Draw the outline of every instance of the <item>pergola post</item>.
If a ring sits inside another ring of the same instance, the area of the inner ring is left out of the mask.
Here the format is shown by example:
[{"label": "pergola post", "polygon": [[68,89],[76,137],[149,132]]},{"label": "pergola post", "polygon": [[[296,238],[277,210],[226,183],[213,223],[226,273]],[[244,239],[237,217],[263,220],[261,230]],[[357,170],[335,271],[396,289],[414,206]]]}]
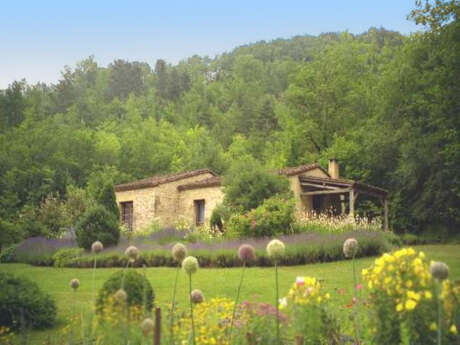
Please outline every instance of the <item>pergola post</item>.
[{"label": "pergola post", "polygon": [[354,220],[354,206],[355,200],[354,191],[352,188],[349,193],[349,216],[353,218]]},{"label": "pergola post", "polygon": [[384,210],[384,223],[383,228],[384,226],[384,231],[387,231],[388,229],[388,203],[386,198],[383,198]]}]

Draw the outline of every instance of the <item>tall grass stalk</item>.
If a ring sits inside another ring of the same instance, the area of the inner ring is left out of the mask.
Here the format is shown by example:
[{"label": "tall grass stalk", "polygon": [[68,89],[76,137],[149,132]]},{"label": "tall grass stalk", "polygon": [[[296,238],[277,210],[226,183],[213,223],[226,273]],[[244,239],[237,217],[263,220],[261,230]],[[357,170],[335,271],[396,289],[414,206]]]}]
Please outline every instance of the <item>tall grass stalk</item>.
[{"label": "tall grass stalk", "polygon": [[175,279],[173,291],[172,303],[171,307],[170,324],[170,345],[174,345],[174,318],[176,299],[176,295],[178,279],[180,267],[179,265],[176,269]]},{"label": "tall grass stalk", "polygon": [[275,303],[276,309],[276,329],[277,345],[281,344],[280,343],[280,336],[279,311],[279,291],[278,272],[278,263],[276,260],[275,265],[275,281],[276,299]]},{"label": "tall grass stalk", "polygon": [[229,339],[229,344],[232,345],[232,334],[235,317],[237,305],[238,305],[240,294],[243,281],[246,268],[246,262],[243,262],[242,274],[241,275],[240,281],[238,286],[237,293],[233,309],[232,313],[232,317],[231,321]]},{"label": "tall grass stalk", "polygon": [[191,314],[192,332],[192,344],[194,345],[196,344],[195,339],[195,329],[194,320],[193,309],[192,294],[191,296],[192,288],[192,274],[189,274],[189,294],[190,308]]},{"label": "tall grass stalk", "polygon": [[352,257],[353,279],[354,284],[353,289],[354,302],[353,305],[353,321],[354,321],[356,344],[360,344],[360,330],[358,316],[359,311],[358,300],[358,296],[357,291],[358,285],[356,273],[355,260],[355,253]]}]

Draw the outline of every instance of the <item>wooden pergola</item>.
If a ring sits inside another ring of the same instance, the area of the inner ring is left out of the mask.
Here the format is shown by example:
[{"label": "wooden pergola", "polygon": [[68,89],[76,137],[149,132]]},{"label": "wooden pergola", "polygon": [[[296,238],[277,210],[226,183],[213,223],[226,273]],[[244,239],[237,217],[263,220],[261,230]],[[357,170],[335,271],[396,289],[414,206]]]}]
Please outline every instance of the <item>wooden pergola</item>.
[{"label": "wooden pergola", "polygon": [[299,181],[302,188],[301,196],[329,195],[334,194],[340,196],[341,204],[341,211],[344,215],[346,207],[345,203],[348,196],[349,210],[349,214],[354,217],[355,208],[355,204],[359,196],[365,194],[377,198],[381,203],[383,207],[383,226],[384,230],[388,230],[388,214],[387,191],[383,189],[356,181],[339,178],[338,179],[332,178],[315,177],[309,176],[299,176]]}]

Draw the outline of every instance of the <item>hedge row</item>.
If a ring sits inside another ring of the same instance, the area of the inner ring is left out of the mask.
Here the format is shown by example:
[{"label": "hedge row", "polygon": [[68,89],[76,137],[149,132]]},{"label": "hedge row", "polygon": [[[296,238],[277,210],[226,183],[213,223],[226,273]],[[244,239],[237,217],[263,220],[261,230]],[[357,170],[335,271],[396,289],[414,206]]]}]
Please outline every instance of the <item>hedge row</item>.
[{"label": "hedge row", "polygon": [[[311,263],[336,261],[344,259],[343,252],[343,239],[341,235],[340,238],[314,244],[305,243],[287,244],[286,249],[286,254],[281,261],[281,265],[298,265]],[[201,267],[236,267],[241,266],[241,262],[238,257],[236,248],[220,249],[192,249],[188,253],[198,258]],[[384,234],[372,236],[354,236],[358,239],[360,246],[357,256],[362,257],[379,255],[391,249],[392,245],[390,240]],[[142,251],[140,256],[134,264],[137,268],[144,265],[151,267],[167,266],[172,267],[177,266],[168,249],[160,249]],[[97,255],[97,267],[125,267],[127,263],[127,258],[123,253],[117,252],[105,252]],[[89,254],[83,255],[78,254],[74,258],[67,255],[54,255],[66,258],[61,261],[59,266],[64,267],[89,268],[93,267],[94,261],[94,256]],[[268,258],[263,248],[256,248],[257,257],[256,261],[251,264],[254,266],[272,266],[273,262]]]}]

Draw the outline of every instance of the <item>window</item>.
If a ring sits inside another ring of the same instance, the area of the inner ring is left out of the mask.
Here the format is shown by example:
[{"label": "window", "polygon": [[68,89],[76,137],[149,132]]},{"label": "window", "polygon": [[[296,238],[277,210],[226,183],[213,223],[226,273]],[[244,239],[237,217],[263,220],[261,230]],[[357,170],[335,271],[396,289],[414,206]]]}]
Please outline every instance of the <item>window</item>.
[{"label": "window", "polygon": [[205,219],[205,200],[203,199],[201,200],[194,200],[195,217],[196,221],[196,225],[201,225],[204,223]]},{"label": "window", "polygon": [[121,220],[123,224],[127,227],[129,231],[133,231],[133,201],[129,201],[125,202],[120,202],[121,208]]}]

